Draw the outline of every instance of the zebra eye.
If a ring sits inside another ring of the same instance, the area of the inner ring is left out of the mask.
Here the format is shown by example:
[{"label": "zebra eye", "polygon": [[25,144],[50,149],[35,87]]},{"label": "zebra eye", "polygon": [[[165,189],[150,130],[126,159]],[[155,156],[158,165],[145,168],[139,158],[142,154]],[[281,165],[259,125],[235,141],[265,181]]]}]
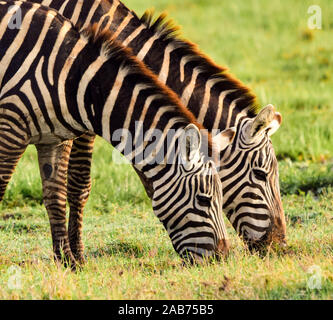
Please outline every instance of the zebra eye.
[{"label": "zebra eye", "polygon": [[211,196],[201,195],[197,195],[196,197],[198,202],[200,206],[206,207],[210,207],[212,198]]},{"label": "zebra eye", "polygon": [[257,169],[253,170],[253,172],[255,176],[258,180],[265,181],[266,181],[267,177],[267,175],[264,171],[260,170],[255,170]]}]

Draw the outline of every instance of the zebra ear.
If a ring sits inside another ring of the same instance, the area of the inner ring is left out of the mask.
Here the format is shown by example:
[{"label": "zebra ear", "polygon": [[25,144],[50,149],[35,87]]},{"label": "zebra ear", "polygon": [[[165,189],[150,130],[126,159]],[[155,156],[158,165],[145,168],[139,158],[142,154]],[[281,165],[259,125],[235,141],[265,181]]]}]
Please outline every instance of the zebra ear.
[{"label": "zebra ear", "polygon": [[198,128],[193,124],[189,124],[184,130],[184,131],[181,143],[181,155],[185,163],[189,163],[194,161],[197,160],[198,156],[200,155],[201,141],[201,134]]},{"label": "zebra ear", "polygon": [[275,107],[272,105],[268,105],[262,110],[260,112],[253,121],[252,125],[249,129],[250,138],[254,138],[256,136],[260,135],[263,131],[267,131],[268,135],[270,136],[276,132],[280,126],[282,122],[282,117],[280,113],[276,112],[275,111]]},{"label": "zebra ear", "polygon": [[280,127],[282,123],[282,115],[278,112],[276,112],[273,120],[270,125],[270,130],[269,128],[268,135],[270,136],[274,134]]},{"label": "zebra ear", "polygon": [[213,144],[214,144],[218,151],[222,151],[229,145],[233,142],[236,132],[236,128],[234,127],[227,129],[214,136],[212,140],[213,140]]}]

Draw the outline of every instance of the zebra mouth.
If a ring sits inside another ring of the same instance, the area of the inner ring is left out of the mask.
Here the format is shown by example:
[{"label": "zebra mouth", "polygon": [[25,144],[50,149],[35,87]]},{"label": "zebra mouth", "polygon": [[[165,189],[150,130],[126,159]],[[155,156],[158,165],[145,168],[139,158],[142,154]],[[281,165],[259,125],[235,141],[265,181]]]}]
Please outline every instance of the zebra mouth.
[{"label": "zebra mouth", "polygon": [[249,250],[253,255],[253,253],[257,253],[265,255],[267,251],[267,245],[265,243],[258,241],[248,241],[247,244]]},{"label": "zebra mouth", "polygon": [[182,259],[182,265],[183,267],[199,265],[203,263],[201,262],[204,261],[194,257],[193,253],[190,253],[186,252],[182,254],[180,254],[180,256]]},{"label": "zebra mouth", "polygon": [[282,239],[272,239],[271,233],[267,232],[264,236],[257,240],[250,239],[245,230],[245,232],[243,236],[244,240],[247,245],[248,248],[251,253],[259,253],[260,256],[265,256],[267,253],[269,249],[277,249],[279,248],[284,250],[287,246],[286,240],[284,238]]},{"label": "zebra mouth", "polygon": [[207,264],[214,262],[219,262],[225,259],[228,255],[228,251],[218,251],[208,255],[208,254],[195,253],[195,252],[188,250],[187,250],[180,254],[180,256],[183,261],[183,266],[191,266]]},{"label": "zebra mouth", "polygon": [[250,252],[253,253],[265,254],[267,250],[268,240],[268,232],[267,232],[259,239],[254,240],[251,238],[246,230],[244,230],[243,237],[244,240]]},{"label": "zebra mouth", "polygon": [[215,261],[218,262],[223,260],[223,256],[219,254],[218,254],[207,257],[195,257],[197,258],[186,256],[187,257],[182,257],[182,266],[184,267],[188,267],[204,265],[209,264]]}]

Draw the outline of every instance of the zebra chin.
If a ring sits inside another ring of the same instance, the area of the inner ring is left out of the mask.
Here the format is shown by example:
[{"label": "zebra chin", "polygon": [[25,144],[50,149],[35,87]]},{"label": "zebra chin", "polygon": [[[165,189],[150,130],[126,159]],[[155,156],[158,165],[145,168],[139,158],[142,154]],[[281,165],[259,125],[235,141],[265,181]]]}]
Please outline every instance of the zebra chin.
[{"label": "zebra chin", "polygon": [[268,228],[265,234],[260,238],[256,240],[251,239],[248,235],[246,230],[244,231],[243,238],[248,247],[249,251],[252,253],[257,252],[260,254],[266,254],[269,248],[274,249],[281,248],[283,249],[288,246],[284,234],[281,234],[274,229]]},{"label": "zebra chin", "polygon": [[199,245],[193,246],[188,245],[185,249],[184,247],[180,252],[176,250],[182,259],[184,264],[185,265],[189,264],[190,265],[202,264],[206,263],[210,263],[214,261],[221,261],[227,258],[229,254],[230,248],[230,244],[228,239],[222,239],[224,240],[219,240],[217,245],[214,249],[213,246],[209,245],[204,246],[205,248],[197,246]]}]

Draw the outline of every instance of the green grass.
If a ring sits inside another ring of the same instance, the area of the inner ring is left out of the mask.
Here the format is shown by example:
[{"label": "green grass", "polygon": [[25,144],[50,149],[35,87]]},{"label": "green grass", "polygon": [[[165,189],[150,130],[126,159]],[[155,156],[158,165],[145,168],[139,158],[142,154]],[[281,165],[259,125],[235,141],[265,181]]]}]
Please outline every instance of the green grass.
[{"label": "green grass", "polygon": [[309,16],[307,12],[309,6],[314,4],[312,0],[300,0],[286,1],[246,0],[228,1],[212,0],[208,1],[186,0],[179,2],[172,0],[146,1],[132,0],[125,2],[140,15],[148,6],[155,7],[157,12],[166,10],[176,23],[181,26],[183,36],[198,44],[200,48],[218,63],[227,66],[235,76],[249,86],[257,94],[261,107],[272,102],[282,114],[284,121],[281,132],[273,138],[277,153],[283,158],[290,158],[294,160],[316,160],[322,157],[333,157],[333,128],[332,124],[333,112],[333,43],[332,39],[333,31],[333,3],[329,0],[317,0],[315,4],[322,6],[323,30],[308,30],[307,25]]},{"label": "green grass", "polygon": [[[47,215],[42,203],[41,188],[35,149],[30,147],[19,164],[0,207],[0,299],[195,299],[333,299],[333,89],[333,22],[333,5],[330,0],[317,0],[323,11],[323,30],[307,31],[307,9],[313,2],[300,0],[288,1],[244,0],[240,1],[158,0],[153,1],[125,0],[126,4],[140,15],[147,7],[155,6],[158,13],[166,9],[175,21],[182,26],[184,36],[200,45],[202,50],[219,63],[225,65],[257,94],[262,105],[273,103],[283,115],[284,124],[272,139],[279,159],[281,190],[287,220],[288,246],[285,251],[271,252],[264,258],[249,253],[235,234],[230,224],[226,221],[232,244],[232,251],[226,261],[205,266],[185,268],[173,250],[168,236],[152,211],[150,203],[138,178],[130,166],[112,164],[112,148],[99,138],[96,147],[92,171],[93,189],[86,208],[84,230],[87,264],[82,271],[77,273],[55,266],[52,259],[51,240]],[[309,285],[312,275],[310,271],[313,266],[320,268],[321,289],[311,289]],[[19,266],[21,287],[16,289],[11,287],[13,266]]]}]

